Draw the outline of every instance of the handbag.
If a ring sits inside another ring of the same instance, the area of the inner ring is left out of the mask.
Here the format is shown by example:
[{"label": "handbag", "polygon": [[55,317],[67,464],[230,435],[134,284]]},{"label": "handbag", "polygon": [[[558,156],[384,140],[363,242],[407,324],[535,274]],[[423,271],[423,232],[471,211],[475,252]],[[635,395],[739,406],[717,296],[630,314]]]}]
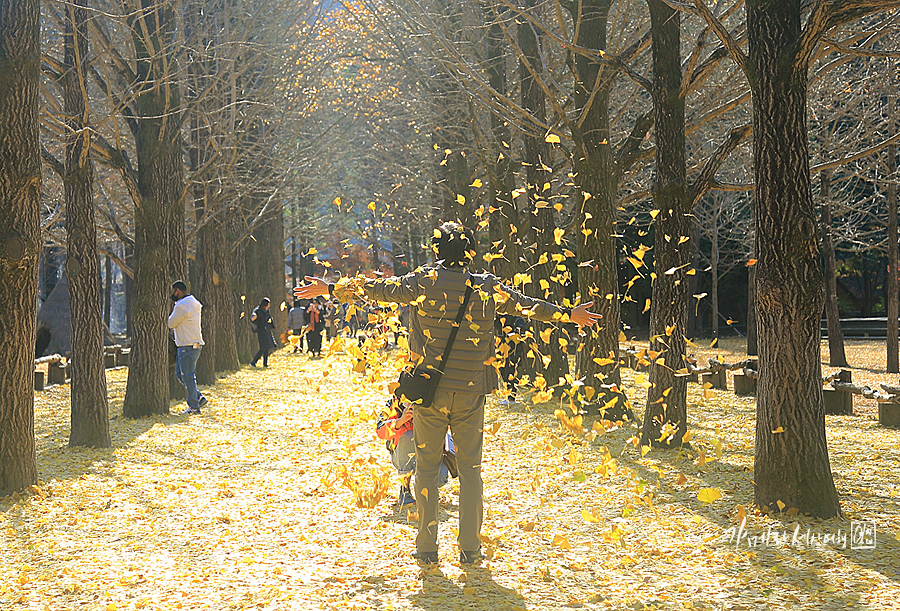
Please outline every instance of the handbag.
[{"label": "handbag", "polygon": [[[410,402],[422,407],[428,407],[432,404],[436,390],[443,373],[439,368],[428,368],[423,365],[418,365],[411,369],[402,371],[399,378],[399,385],[393,394],[402,401]],[[466,289],[465,295],[456,317],[440,362],[446,364],[473,291],[470,282]]]}]

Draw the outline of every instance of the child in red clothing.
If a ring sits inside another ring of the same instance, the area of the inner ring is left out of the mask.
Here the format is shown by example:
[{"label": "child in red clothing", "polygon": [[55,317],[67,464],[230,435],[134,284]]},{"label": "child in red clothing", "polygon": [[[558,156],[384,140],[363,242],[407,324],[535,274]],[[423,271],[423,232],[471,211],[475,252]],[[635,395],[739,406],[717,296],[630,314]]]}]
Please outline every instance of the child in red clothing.
[{"label": "child in red clothing", "polygon": [[[402,404],[395,396],[386,402],[384,414],[378,419],[376,433],[379,438],[386,440],[386,446],[392,457],[392,464],[404,478],[400,488],[398,505],[402,507],[416,503],[410,488],[410,481],[416,465],[415,443],[413,428],[413,406],[409,404]],[[443,486],[449,479],[449,470],[446,464],[441,464],[439,479],[439,485]],[[448,430],[445,443],[448,451],[453,452],[454,448],[452,438]]]}]

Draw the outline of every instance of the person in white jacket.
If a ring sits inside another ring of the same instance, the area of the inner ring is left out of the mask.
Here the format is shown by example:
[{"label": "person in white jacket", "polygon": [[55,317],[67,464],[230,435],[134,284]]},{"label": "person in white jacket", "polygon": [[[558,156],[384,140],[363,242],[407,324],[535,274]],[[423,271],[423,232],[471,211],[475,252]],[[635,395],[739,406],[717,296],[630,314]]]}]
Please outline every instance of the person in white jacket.
[{"label": "person in white jacket", "polygon": [[176,360],[176,376],[185,388],[188,408],[182,414],[200,414],[202,408],[208,401],[199,391],[196,384],[196,367],[203,344],[201,325],[201,315],[202,305],[198,300],[188,293],[186,284],[180,280],[173,283],[171,298],[174,303],[173,311],[168,318],[168,327],[173,330],[177,349]]}]

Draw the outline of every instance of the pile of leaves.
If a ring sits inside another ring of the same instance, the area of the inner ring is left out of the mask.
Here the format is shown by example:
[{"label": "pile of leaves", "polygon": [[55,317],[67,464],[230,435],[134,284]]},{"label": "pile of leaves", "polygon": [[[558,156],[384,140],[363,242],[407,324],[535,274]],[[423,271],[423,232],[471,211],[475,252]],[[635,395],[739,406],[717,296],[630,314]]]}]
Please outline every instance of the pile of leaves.
[{"label": "pile of leaves", "polygon": [[[871,415],[827,417],[831,461],[845,517],[824,522],[782,512],[765,515],[752,505],[754,401],[722,390],[704,394],[698,384],[689,386],[690,450],[666,453],[641,449],[637,424],[617,424],[573,412],[559,400],[502,406],[488,398],[483,467],[486,505],[483,539],[487,562],[467,569],[456,562],[457,480],[441,489],[441,565],[424,571],[412,559],[416,515],[395,507],[399,482],[382,442],[374,436],[374,421],[396,372],[396,351],[384,350],[378,359],[338,347],[322,360],[282,351],[272,356],[269,369],[243,369],[202,390],[211,402],[201,416],[173,416],[134,421],[120,418],[126,370],[109,370],[113,449],[67,449],[69,386],[53,386],[36,396],[37,454],[41,483],[15,498],[0,499],[0,608],[5,609],[513,609],[798,609],[895,608],[900,593],[900,432],[879,427]],[[646,391],[630,369],[623,369],[623,386],[640,416]],[[876,549],[857,549],[850,534],[867,534],[860,526],[877,530]],[[710,353],[733,354],[719,347]]]}]

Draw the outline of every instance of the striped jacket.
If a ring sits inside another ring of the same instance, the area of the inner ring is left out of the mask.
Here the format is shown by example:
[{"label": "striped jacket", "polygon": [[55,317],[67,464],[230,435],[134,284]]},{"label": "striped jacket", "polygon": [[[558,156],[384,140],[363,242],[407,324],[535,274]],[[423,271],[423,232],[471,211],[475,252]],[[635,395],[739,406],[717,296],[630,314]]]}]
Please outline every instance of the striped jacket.
[{"label": "striped jacket", "polygon": [[[497,371],[493,364],[495,347],[494,336],[494,319],[499,314],[511,314],[546,322],[568,322],[570,310],[523,294],[503,284],[492,274],[473,274],[460,270],[438,267],[419,269],[407,275],[380,280],[366,280],[360,290],[367,299],[386,303],[410,304],[411,308],[409,345],[412,358],[428,367],[437,367],[465,293],[468,281],[472,284],[474,291],[438,387],[442,391],[487,395],[498,387]],[[349,284],[340,283],[334,287],[334,295],[343,301],[353,297]]]}]

